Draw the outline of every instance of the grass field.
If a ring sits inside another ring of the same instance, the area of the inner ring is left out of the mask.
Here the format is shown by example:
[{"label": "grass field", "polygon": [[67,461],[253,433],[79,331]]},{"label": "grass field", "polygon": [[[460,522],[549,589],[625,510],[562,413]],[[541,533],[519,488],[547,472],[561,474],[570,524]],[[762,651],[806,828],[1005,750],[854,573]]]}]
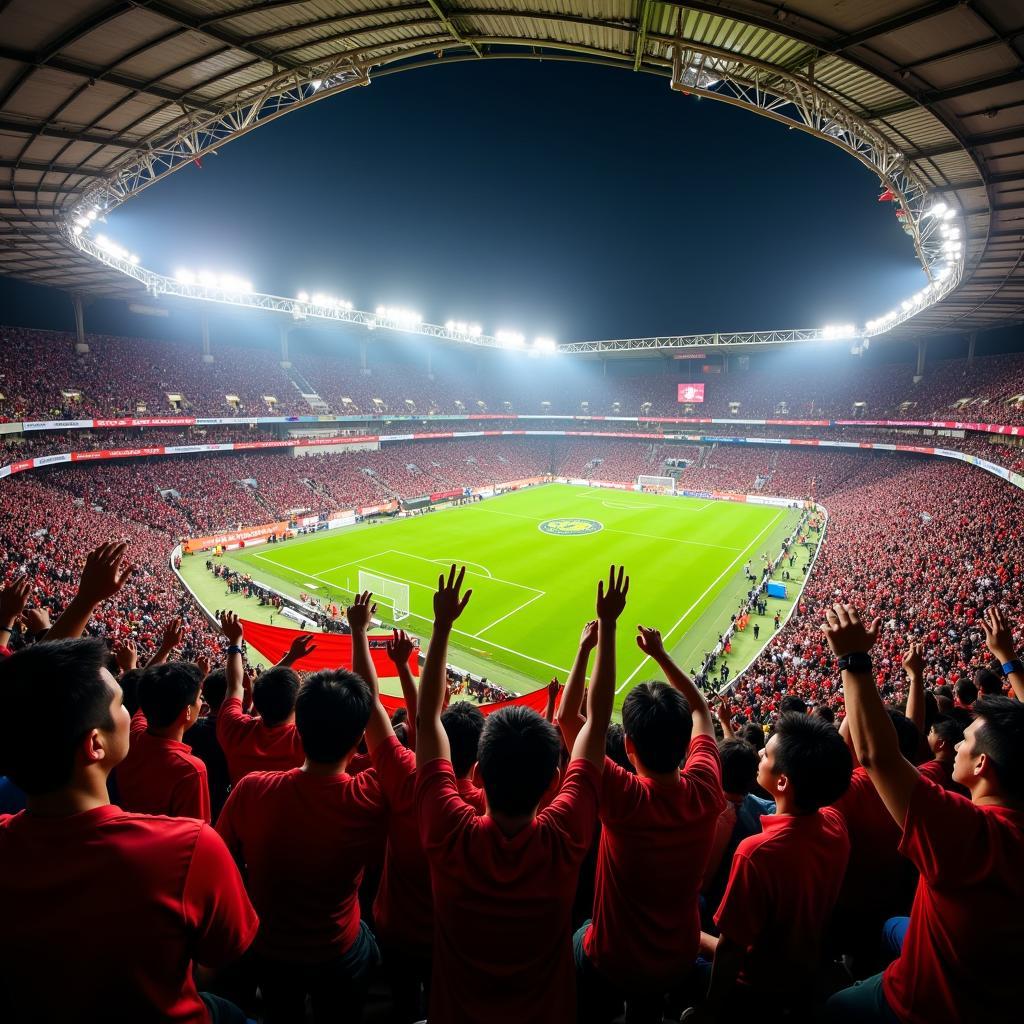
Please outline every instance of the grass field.
[{"label": "grass field", "polygon": [[[643,657],[635,645],[633,627],[638,623],[659,627],[683,667],[689,669],[710,645],[744,592],[743,563],[750,557],[757,566],[762,552],[775,553],[798,514],[771,507],[602,490],[555,484],[512,493],[468,506],[377,524],[369,524],[228,555],[229,562],[265,584],[293,593],[302,591],[342,603],[357,586],[359,570],[408,584],[410,616],[401,624],[424,639],[429,635],[432,595],[439,571],[452,562],[465,563],[473,597],[454,634],[450,661],[522,691],[538,687],[556,674],[564,682],[583,622],[592,614],[596,584],[611,562],[625,564],[632,586],[617,648],[618,705],[634,681],[645,678]],[[390,610],[382,601],[378,611],[390,621]],[[550,520],[569,520],[548,533]]]}]

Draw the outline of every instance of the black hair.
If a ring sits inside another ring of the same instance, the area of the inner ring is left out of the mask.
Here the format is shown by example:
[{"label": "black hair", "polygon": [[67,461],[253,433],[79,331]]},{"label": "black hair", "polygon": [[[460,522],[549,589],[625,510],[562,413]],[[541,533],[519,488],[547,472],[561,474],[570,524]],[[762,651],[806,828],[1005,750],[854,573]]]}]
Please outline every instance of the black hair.
[{"label": "black hair", "polygon": [[561,744],[560,738],[555,728],[534,710],[517,705],[499,709],[488,716],[479,743],[477,763],[490,808],[504,814],[517,816],[527,814],[535,808],[555,775]]},{"label": "black hair", "polygon": [[835,710],[826,704],[819,704],[814,706],[812,713],[817,717],[831,724],[835,723]]},{"label": "black hair", "polygon": [[900,751],[906,759],[914,762],[920,747],[920,733],[912,721],[902,712],[895,708],[887,707],[886,710],[892,722],[897,734],[898,744]]},{"label": "black hair", "polygon": [[1024,801],[1024,704],[1016,700],[1003,696],[983,697],[975,706],[975,717],[982,722],[972,735],[974,753],[984,753],[991,760],[995,774],[1001,787],[1009,798],[1015,801]]},{"label": "black hair", "polygon": [[396,727],[400,724],[407,721],[408,717],[408,710],[404,705],[396,709],[392,715],[390,720],[393,727]]},{"label": "black hair", "polygon": [[149,726],[161,729],[171,725],[185,708],[196,701],[199,695],[202,682],[201,670],[195,664],[187,662],[168,662],[150,667],[145,670],[139,683],[139,698],[140,706]]},{"label": "black hair", "polygon": [[748,794],[755,787],[758,770],[759,754],[747,741],[734,739],[721,741],[718,746],[722,764],[722,789],[727,793],[742,795]]},{"label": "black hair", "polygon": [[766,741],[765,735],[762,727],[756,723],[752,722],[748,722],[739,729],[737,736],[751,745],[757,752],[764,748]]},{"label": "black hair", "polygon": [[977,700],[978,692],[977,688],[973,682],[965,677],[958,680],[955,686],[956,694],[957,698],[962,705],[971,705]]},{"label": "black hair", "polygon": [[457,701],[444,711],[441,717],[441,723],[448,737],[451,753],[451,761],[457,778],[465,778],[477,760],[480,737],[484,729],[485,717],[477,706],[468,701]]},{"label": "black hair", "polygon": [[933,691],[937,697],[945,697],[951,700],[953,699],[953,689],[947,684],[943,684],[938,686],[934,687]]},{"label": "black hair", "polygon": [[68,784],[73,773],[76,748],[93,729],[113,730],[115,724],[109,711],[114,692],[101,673],[106,664],[108,650],[100,639],[75,639],[40,643],[28,647],[5,659],[0,659],[0,696],[4,709],[0,733],[0,771],[29,795],[53,792]]},{"label": "black hair", "polygon": [[794,694],[786,694],[781,699],[779,703],[779,714],[794,713],[807,713],[807,704],[802,698]]},{"label": "black hair", "polygon": [[267,726],[275,726],[287,720],[295,709],[300,683],[299,675],[292,668],[281,666],[274,666],[261,674],[253,684],[252,703]]},{"label": "black hair", "polygon": [[342,669],[317,671],[307,678],[295,702],[295,723],[309,761],[328,764],[339,761],[353,750],[365,731],[370,716],[373,700],[370,689],[361,677]]},{"label": "black hair", "polygon": [[847,791],[852,773],[852,758],[846,743],[835,728],[817,717],[798,713],[789,713],[779,716],[775,726],[774,772],[786,775],[792,790],[796,807],[802,812],[810,812],[835,802]]},{"label": "black hair", "polygon": [[679,691],[663,682],[648,682],[637,685],[627,696],[622,707],[622,722],[625,735],[632,742],[642,766],[653,772],[664,773],[676,770],[686,755],[692,732],[692,716],[689,704]]},{"label": "black hair", "polygon": [[1003,696],[1003,676],[988,668],[981,668],[975,672],[973,682],[977,692],[984,696]]},{"label": "black hair", "polygon": [[139,695],[139,689],[141,680],[145,670],[141,668],[135,668],[125,672],[118,680],[123,692],[123,703],[131,716],[140,708]]},{"label": "black hair", "polygon": [[942,715],[932,721],[930,730],[934,732],[952,749],[964,739],[964,724],[955,717]]},{"label": "black hair", "polygon": [[227,686],[227,677],[225,669],[221,668],[210,672],[203,681],[202,686],[203,697],[210,710],[215,712],[219,709],[225,698]]},{"label": "black hair", "polygon": [[625,731],[620,723],[610,723],[606,736],[606,756],[626,771],[635,774],[635,767],[628,758],[625,747]]}]

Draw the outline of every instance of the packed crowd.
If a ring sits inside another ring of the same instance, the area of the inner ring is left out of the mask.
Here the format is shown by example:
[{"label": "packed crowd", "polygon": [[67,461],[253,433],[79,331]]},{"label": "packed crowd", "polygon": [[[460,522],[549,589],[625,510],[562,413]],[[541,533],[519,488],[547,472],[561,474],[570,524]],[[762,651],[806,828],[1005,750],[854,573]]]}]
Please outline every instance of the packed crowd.
[{"label": "packed crowd", "polygon": [[[292,352],[293,369],[282,368],[277,350],[256,344],[217,344],[213,363],[202,362],[198,344],[88,335],[89,353],[74,355],[72,335],[0,326],[0,344],[6,357],[0,377],[0,421],[178,414],[200,416],[308,415],[314,412],[372,416],[502,412],[637,416],[680,416],[676,377],[658,365],[648,374],[601,374],[595,364],[567,374],[559,361],[531,360],[525,370],[489,360],[448,361],[428,378],[421,363],[385,346],[364,375],[353,346],[331,353]],[[911,363],[875,365],[851,358],[849,372],[781,359],[752,369],[705,375],[706,400],[687,414],[710,417],[867,418],[931,419],[1024,424],[1024,355],[1012,354],[967,360],[934,360],[918,383]],[[315,408],[301,396],[308,386],[320,399]]]},{"label": "packed crowd", "polygon": [[[1018,982],[1012,970],[992,970],[992,949],[1013,953],[1024,944],[1020,858],[1024,848],[1024,671],[1008,616],[990,603],[978,620],[991,666],[986,696],[953,702],[925,685],[925,660],[936,640],[922,627],[904,632],[901,666],[909,688],[904,711],[887,705],[874,673],[884,629],[869,593],[825,608],[816,626],[844,695],[841,726],[792,695],[755,745],[737,736],[726,712],[716,717],[701,691],[668,654],[657,629],[636,626],[636,643],[666,680],[635,685],[623,701],[621,730],[610,727],[617,682],[616,640],[631,588],[622,566],[600,581],[565,687],[549,686],[546,712],[507,706],[485,718],[471,702],[449,703],[447,648],[455,624],[472,598],[456,565],[437,582],[430,641],[417,685],[409,663],[414,643],[398,629],[376,659],[370,644],[373,595],[360,593],[346,612],[352,647],[347,667],[298,674],[316,650],[315,636],[299,636],[277,666],[247,680],[244,626],[232,611],[219,616],[220,637],[176,661],[186,633],[177,625],[141,670],[134,645],[81,638],[92,619],[133,582],[127,543],[107,542],[90,552],[59,617],[39,628],[34,583],[19,577],[0,590],[0,639],[30,633],[0,652],[0,689],[7,715],[0,733],[0,899],[0,1006],[5,1020],[166,1020],[226,1024],[361,1020],[372,989],[391,1021],[511,1022],[684,1021],[970,1022],[1001,1024],[1015,1019]],[[402,680],[405,714],[389,717],[381,702],[377,675],[387,662]]]}]

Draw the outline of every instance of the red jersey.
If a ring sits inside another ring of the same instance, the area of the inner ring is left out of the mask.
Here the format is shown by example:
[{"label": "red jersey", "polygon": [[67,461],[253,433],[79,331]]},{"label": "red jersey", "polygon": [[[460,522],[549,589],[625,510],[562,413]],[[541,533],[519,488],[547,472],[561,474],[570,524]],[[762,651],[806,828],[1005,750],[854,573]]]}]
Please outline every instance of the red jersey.
[{"label": "red jersey", "polygon": [[374,771],[323,777],[294,768],[286,772],[259,772],[247,774],[232,791],[218,819],[217,829],[240,864],[244,864],[248,888],[261,920],[255,949],[276,960],[317,963],[342,955],[356,940],[360,923],[358,889],[366,859],[384,838],[387,808]]},{"label": "red jersey", "polygon": [[5,909],[0,924],[0,964],[7,983],[0,987],[0,1017],[6,1020],[97,1020],[207,1024],[209,1017],[193,982],[192,962],[218,968],[239,958],[253,941],[258,923],[236,867],[222,841],[209,826],[195,819],[139,815],[109,805],[62,818],[38,818],[27,812],[0,818],[0,901]]},{"label": "red jersey", "polygon": [[840,890],[850,848],[843,815],[828,806],[810,815],[762,815],[762,833],[745,838],[736,849],[727,886],[714,920],[721,933],[745,951],[739,980],[767,993],[799,990],[820,965],[826,928]]},{"label": "red jersey", "polygon": [[571,761],[557,797],[513,838],[506,837],[488,815],[480,816],[459,794],[452,765],[440,758],[418,769],[416,799],[422,841],[430,865],[435,917],[433,970],[429,1018],[449,1024],[522,1022],[560,1024],[575,1019],[575,973],[572,955],[570,919],[580,865],[591,844],[596,823],[600,781],[600,771],[583,759]]},{"label": "red jersey", "polygon": [[953,781],[953,762],[944,762],[933,758],[918,766],[918,770],[921,776],[949,791],[953,792],[970,799],[969,791],[963,786]]},{"label": "red jersey", "polygon": [[146,721],[140,711],[132,718],[129,751],[123,762],[114,770],[118,796],[125,809],[133,812],[197,818],[209,822],[212,817],[206,765],[203,761],[192,755],[190,746],[182,742],[156,736],[146,731]]},{"label": "red jersey", "polygon": [[606,758],[599,814],[602,826],[596,871],[593,920],[583,940],[588,958],[615,983],[636,985],[642,978],[657,986],[688,974],[698,954],[700,929],[698,898],[719,815],[725,803],[721,781],[721,760],[713,737],[697,736],[691,741],[679,783],[662,784],[632,774]]},{"label": "red jersey", "polygon": [[[883,981],[884,996],[897,1017],[907,1024],[931,1024],[946,1020],[974,1024],[993,1024],[1017,1019],[1019,982],[1012,970],[993,969],[992,950],[1010,965],[1024,956],[1024,923],[1018,909],[1024,906],[1024,875],[1020,869],[1024,840],[1024,812],[1004,807],[975,804],[922,778],[914,789],[904,825],[901,851],[917,866],[920,876],[901,956],[886,969]],[[965,941],[965,936],[982,937],[984,941]]]},{"label": "red jersey", "polygon": [[840,895],[840,905],[854,912],[875,911],[890,916],[907,912],[915,883],[913,867],[899,852],[901,830],[886,808],[865,769],[859,766],[854,769],[849,788],[833,806],[844,816],[850,841],[850,856]]},{"label": "red jersey", "polygon": [[232,698],[224,701],[217,716],[216,734],[226,758],[231,782],[235,783],[251,772],[284,771],[303,766],[305,758],[300,737],[294,723],[284,723],[269,728],[262,720],[243,713],[241,699]]}]

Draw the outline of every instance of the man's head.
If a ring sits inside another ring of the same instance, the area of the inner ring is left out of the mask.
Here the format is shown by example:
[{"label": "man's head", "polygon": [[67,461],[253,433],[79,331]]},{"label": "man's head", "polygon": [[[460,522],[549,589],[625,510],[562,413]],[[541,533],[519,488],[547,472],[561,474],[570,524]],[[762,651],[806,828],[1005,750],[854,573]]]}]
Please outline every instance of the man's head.
[{"label": "man's head", "polygon": [[978,693],[977,689],[972,680],[963,678],[957,681],[955,688],[957,701],[961,706],[968,707],[972,706],[977,699]]},{"label": "man's head", "polygon": [[755,750],[759,751],[763,749],[765,745],[765,736],[763,728],[760,724],[753,722],[748,722],[741,727],[738,733],[738,737],[751,745]]},{"label": "man's head", "polygon": [[887,707],[886,709],[896,731],[900,751],[906,759],[916,762],[920,744],[920,733],[911,720],[902,712],[895,708]]},{"label": "man's head", "polygon": [[359,676],[342,669],[333,670],[327,669],[315,673],[307,678],[295,702],[295,722],[308,761],[324,764],[335,764],[353,752],[364,732],[371,713],[372,695],[366,683]]},{"label": "man's head", "polygon": [[489,809],[494,812],[517,817],[532,813],[555,778],[560,750],[560,739],[554,727],[534,710],[520,706],[511,706],[500,709],[488,716],[480,737],[477,762],[477,773],[486,794]]},{"label": "man's head", "polygon": [[444,711],[441,717],[441,723],[448,737],[451,754],[451,761],[457,778],[462,779],[468,777],[477,760],[480,739],[485,723],[485,717],[477,706],[467,701],[457,701]]},{"label": "man's head", "polygon": [[610,723],[606,736],[606,756],[626,771],[635,774],[635,767],[630,761],[626,752],[624,728],[618,723]]},{"label": "man's head", "polygon": [[123,705],[120,686],[106,668],[106,648],[101,640],[77,639],[35,644],[0,662],[0,701],[5,709],[0,729],[0,771],[30,796],[52,793],[69,785],[84,772],[98,768],[104,779],[128,752],[130,716]]},{"label": "man's head", "polygon": [[988,668],[980,668],[975,672],[973,681],[977,692],[983,697],[1003,695],[1003,688],[1004,680],[1003,676]]},{"label": "man's head", "polygon": [[800,713],[788,713],[780,716],[761,756],[757,778],[758,784],[778,803],[787,802],[797,813],[808,813],[835,802],[848,788],[852,772],[852,759],[847,745],[835,728],[818,718]]},{"label": "man's head", "polygon": [[1024,704],[1008,697],[988,697],[978,701],[975,706],[975,719],[964,731],[964,738],[957,748],[953,771],[953,779],[970,790],[975,800],[978,795],[994,796],[1002,802],[1024,805]]},{"label": "man's head", "polygon": [[807,706],[803,699],[794,694],[786,694],[781,699],[779,703],[779,714],[798,713],[806,713]]},{"label": "man's head", "polygon": [[167,662],[146,669],[139,683],[139,698],[140,706],[150,728],[163,729],[180,725],[187,728],[197,720],[201,704],[202,673],[196,665],[188,662]]},{"label": "man's head", "polygon": [[679,691],[661,682],[646,682],[638,685],[627,695],[622,708],[622,720],[627,755],[639,770],[660,774],[675,772],[685,757],[692,733],[692,714],[688,703]]},{"label": "man's head", "polygon": [[227,678],[225,669],[216,669],[207,675],[202,684],[202,695],[211,712],[217,713],[225,698],[227,686]]},{"label": "man's head", "polygon": [[936,759],[943,760],[951,760],[955,755],[956,746],[964,739],[964,725],[954,717],[942,715],[936,718],[932,723],[927,736],[929,748]]},{"label": "man's head", "polygon": [[818,704],[813,706],[810,713],[826,722],[833,725],[835,721],[835,713],[833,709],[826,704]]},{"label": "man's head", "polygon": [[292,668],[276,666],[260,674],[253,685],[253,704],[266,726],[275,726],[286,722],[295,710],[296,700],[300,686],[300,680],[298,675]]},{"label": "man's head", "polygon": [[722,765],[722,787],[724,792],[736,796],[744,796],[752,790],[757,781],[759,757],[758,751],[748,743],[742,740],[725,740],[718,744]]}]

